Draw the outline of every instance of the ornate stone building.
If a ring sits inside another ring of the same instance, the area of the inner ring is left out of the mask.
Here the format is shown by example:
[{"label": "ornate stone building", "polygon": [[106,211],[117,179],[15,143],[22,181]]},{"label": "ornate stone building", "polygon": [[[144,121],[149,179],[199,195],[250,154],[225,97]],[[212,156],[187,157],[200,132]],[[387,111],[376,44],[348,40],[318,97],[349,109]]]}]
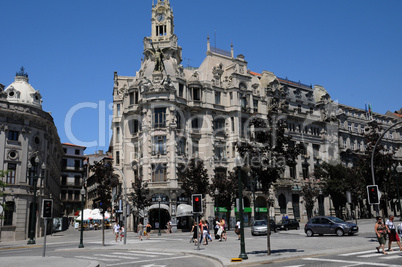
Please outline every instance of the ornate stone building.
[{"label": "ornate stone building", "polygon": [[[7,170],[8,174],[2,178],[8,185],[3,189],[5,194],[2,201],[6,206],[1,226],[1,240],[20,240],[27,239],[30,231],[31,213],[33,205],[34,182],[37,176],[36,208],[37,214],[41,214],[42,199],[53,199],[54,206],[53,217],[62,217],[62,203],[60,199],[60,165],[63,152],[58,134],[51,115],[42,109],[42,95],[29,84],[28,76],[21,67],[21,71],[16,74],[15,81],[4,89],[3,85],[0,91],[0,161],[2,170]],[[40,216],[36,216],[36,237],[43,236],[44,228],[44,221]]]},{"label": "ornate stone building", "polygon": [[[268,197],[274,199],[274,208],[268,212],[278,220],[285,214],[304,221],[307,217],[300,191],[304,180],[310,176],[316,164],[326,161],[336,161],[343,160],[344,145],[364,150],[360,128],[369,121],[361,114],[366,111],[335,103],[323,86],[312,86],[278,77],[271,72],[256,73],[249,70],[244,55],[234,56],[234,47],[227,51],[212,47],[208,38],[206,46],[206,56],[199,68],[185,68],[181,65],[182,57],[182,50],[174,33],[173,13],[168,0],[158,0],[152,7],[151,36],[144,38],[144,55],[140,69],[135,76],[119,76],[115,71],[113,93],[113,137],[111,142],[113,150],[114,166],[122,170],[128,186],[140,176],[148,184],[153,203],[145,212],[145,218],[154,224],[157,218],[160,203],[163,226],[170,218],[179,228],[186,225],[190,201],[180,188],[181,182],[178,174],[189,158],[196,157],[203,160],[211,178],[215,173],[233,170],[236,153],[235,143],[239,140],[249,138],[252,131],[247,125],[249,119],[254,116],[266,117],[268,110],[272,107],[271,96],[279,90],[283,95],[283,101],[289,104],[287,115],[288,126],[287,133],[292,135],[294,143],[303,143],[306,148],[305,153],[299,156],[295,166],[288,166],[283,176],[276,185],[270,196],[263,195],[258,189],[254,193],[248,190],[244,199],[246,222],[250,221],[252,217],[261,218],[266,217]],[[329,213],[331,206],[329,198],[320,197],[316,213]],[[375,118],[388,125],[396,121],[394,117],[376,114]],[[395,130],[392,139],[395,149],[401,144],[401,130]],[[206,217],[212,217],[214,213],[212,200],[207,196]],[[353,131],[347,131],[350,123]],[[402,156],[399,149],[397,156]]]}]

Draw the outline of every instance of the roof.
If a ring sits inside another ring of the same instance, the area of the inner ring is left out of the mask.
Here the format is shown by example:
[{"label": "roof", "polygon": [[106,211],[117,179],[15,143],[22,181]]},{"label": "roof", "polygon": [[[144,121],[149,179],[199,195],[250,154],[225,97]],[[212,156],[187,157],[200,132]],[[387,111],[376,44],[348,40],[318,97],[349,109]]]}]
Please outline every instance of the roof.
[{"label": "roof", "polygon": [[71,146],[75,147],[88,148],[86,147],[77,145],[69,143],[62,143],[63,146]]}]

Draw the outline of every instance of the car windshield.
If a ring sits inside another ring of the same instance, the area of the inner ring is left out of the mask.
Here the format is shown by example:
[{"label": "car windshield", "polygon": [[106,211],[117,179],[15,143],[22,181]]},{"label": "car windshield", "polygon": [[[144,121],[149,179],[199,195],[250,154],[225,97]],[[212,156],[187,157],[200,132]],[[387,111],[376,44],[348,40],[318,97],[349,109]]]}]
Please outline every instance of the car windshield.
[{"label": "car windshield", "polygon": [[343,223],[344,221],[336,217],[328,217],[328,219],[332,220],[334,222],[339,223]]},{"label": "car windshield", "polygon": [[254,224],[254,226],[259,226],[266,225],[266,222],[264,221],[255,221]]}]

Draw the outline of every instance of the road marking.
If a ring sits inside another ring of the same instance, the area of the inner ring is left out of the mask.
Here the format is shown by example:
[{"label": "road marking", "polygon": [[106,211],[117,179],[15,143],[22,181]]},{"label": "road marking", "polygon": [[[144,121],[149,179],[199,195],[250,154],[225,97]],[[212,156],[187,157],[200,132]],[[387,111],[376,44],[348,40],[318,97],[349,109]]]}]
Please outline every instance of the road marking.
[{"label": "road marking", "polygon": [[364,251],[349,253],[343,254],[339,254],[339,256],[350,256],[363,254],[370,253],[374,253],[377,251],[375,250],[367,250],[369,251]]},{"label": "road marking", "polygon": [[144,260],[128,262],[118,263],[112,264],[108,264],[108,266],[115,266],[122,265],[133,264],[140,263],[151,262],[158,261],[173,260],[175,259],[190,258],[194,256],[187,255],[185,256],[181,256],[169,258],[164,258],[156,259]]},{"label": "road marking", "polygon": [[[303,260],[319,261],[326,262],[342,263],[358,265],[373,266],[390,266],[389,264],[381,263],[363,262],[350,261],[331,259],[313,258],[303,258]],[[391,265],[396,267],[398,266],[402,266],[402,265]]]},{"label": "road marking", "polygon": [[162,255],[170,256],[175,254],[177,254],[173,252],[171,253],[155,252],[147,251],[133,251],[135,250],[131,251],[134,253],[145,254]]},{"label": "road marking", "polygon": [[117,259],[127,259],[134,260],[138,259],[138,257],[126,256],[118,255],[102,254],[94,254],[94,256],[97,256],[101,258],[102,260],[104,256],[105,257]]},{"label": "road marking", "polygon": [[75,258],[87,259],[92,260],[101,261],[110,262],[114,262],[117,260],[115,259],[108,259],[104,258],[100,259],[98,257],[82,256],[75,256]]},{"label": "road marking", "polygon": [[148,255],[140,253],[134,252],[125,252],[127,253],[119,252],[115,252],[111,254],[116,255],[120,255],[135,256],[141,256],[145,257],[143,256],[150,257],[157,257],[157,255]]}]

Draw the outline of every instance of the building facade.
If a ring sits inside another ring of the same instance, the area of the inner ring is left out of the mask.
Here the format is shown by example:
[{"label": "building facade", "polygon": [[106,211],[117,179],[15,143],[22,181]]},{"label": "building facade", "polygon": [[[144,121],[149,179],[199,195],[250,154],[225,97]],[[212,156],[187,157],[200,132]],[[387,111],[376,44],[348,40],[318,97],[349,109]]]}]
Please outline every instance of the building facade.
[{"label": "building facade", "polygon": [[84,153],[86,147],[76,145],[68,143],[63,143],[62,145],[64,154],[62,158],[61,167],[61,194],[60,198],[63,203],[63,215],[72,218],[77,215],[81,209],[81,197],[80,190],[81,190],[85,175],[84,162],[85,158]]},{"label": "building facade", "polygon": [[[34,190],[36,180],[36,210],[39,215],[42,207],[42,199],[53,199],[54,207],[53,215],[60,218],[62,214],[62,203],[60,199],[60,163],[63,152],[58,134],[51,115],[42,109],[42,97],[39,91],[34,89],[28,82],[28,74],[22,69],[16,74],[15,81],[4,89],[3,85],[0,91],[0,157],[1,169],[8,172],[6,176],[2,178],[6,185],[2,202],[6,205],[3,214],[4,218],[1,224],[1,241],[10,241],[27,239],[30,232],[31,218]],[[43,236],[44,230],[44,220],[36,215],[36,225],[35,229],[36,237]]]},{"label": "building facade", "polygon": [[[190,197],[183,194],[179,173],[190,159],[195,157],[203,160],[211,179],[218,172],[232,171],[235,166],[236,142],[250,138],[252,130],[246,125],[253,116],[266,117],[273,104],[272,95],[279,90],[284,92],[283,101],[289,104],[287,115],[288,128],[286,134],[292,135],[294,144],[303,143],[306,148],[305,152],[298,157],[296,166],[288,166],[268,197],[256,188],[256,192],[247,191],[244,198],[245,222],[250,222],[252,218],[265,218],[267,212],[278,221],[284,213],[305,222],[307,215],[301,194],[301,187],[317,165],[324,161],[331,162],[347,161],[342,152],[347,148],[364,151],[361,130],[369,120],[364,110],[346,106],[334,102],[324,87],[307,85],[279,77],[268,71],[257,73],[249,70],[244,55],[234,56],[233,44],[229,52],[211,46],[208,38],[206,45],[206,56],[199,68],[186,68],[181,65],[182,50],[174,33],[174,17],[169,1],[158,0],[152,7],[151,23],[151,37],[144,37],[144,57],[135,76],[119,76],[115,71],[113,93],[112,151],[115,167],[123,171],[128,186],[140,178],[149,185],[152,204],[143,214],[153,225],[157,220],[159,205],[162,213],[161,224],[171,220],[175,226],[187,225],[186,219],[190,205]],[[401,129],[392,132],[392,139],[386,139],[397,152],[396,156],[401,158]],[[328,214],[331,208],[330,199],[321,196],[315,213]],[[375,113],[370,119],[378,120],[385,125],[392,125],[399,118]],[[214,203],[208,195],[205,216],[209,218],[214,215]],[[267,202],[270,198],[275,202],[272,210],[267,210]],[[234,213],[227,221],[234,221]]]}]

